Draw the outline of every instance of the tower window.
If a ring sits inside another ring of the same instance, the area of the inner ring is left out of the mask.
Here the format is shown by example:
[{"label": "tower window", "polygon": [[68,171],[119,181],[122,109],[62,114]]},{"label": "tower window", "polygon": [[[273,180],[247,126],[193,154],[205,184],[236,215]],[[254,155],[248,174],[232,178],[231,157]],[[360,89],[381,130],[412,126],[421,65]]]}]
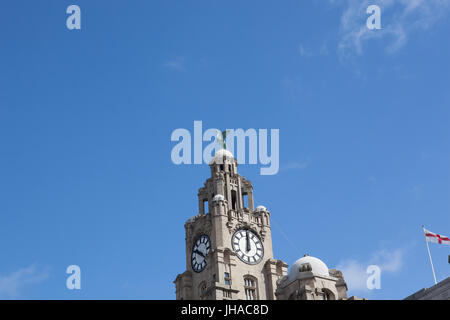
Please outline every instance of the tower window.
[{"label": "tower window", "polygon": [[209,212],[208,201],[206,198],[204,201],[203,199],[203,213],[206,214]]},{"label": "tower window", "polygon": [[231,285],[231,280],[230,273],[226,272],[224,274],[224,281],[226,285]]},{"label": "tower window", "polygon": [[245,277],[244,280],[244,289],[245,295],[247,300],[256,300],[257,298],[257,288],[256,279],[255,279],[252,277]]},{"label": "tower window", "polygon": [[220,165],[220,171],[224,171],[224,165],[222,165],[224,164]]},{"label": "tower window", "polygon": [[234,190],[231,191],[232,203],[232,209],[235,210],[237,209],[237,202],[236,204],[237,200],[236,191]]}]

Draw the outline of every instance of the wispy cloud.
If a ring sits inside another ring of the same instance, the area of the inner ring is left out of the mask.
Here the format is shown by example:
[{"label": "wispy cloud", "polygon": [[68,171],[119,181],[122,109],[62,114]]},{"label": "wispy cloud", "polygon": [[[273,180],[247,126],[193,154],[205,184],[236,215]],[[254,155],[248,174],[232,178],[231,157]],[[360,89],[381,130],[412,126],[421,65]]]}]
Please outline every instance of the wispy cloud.
[{"label": "wispy cloud", "polygon": [[[404,47],[412,33],[429,29],[432,26],[450,13],[450,0],[347,0],[345,3],[345,8],[341,18],[340,25],[338,49],[341,58],[345,59],[356,54],[359,55],[364,52],[364,47],[366,42],[373,39],[386,39],[385,49],[387,53],[393,53]],[[366,12],[367,7],[374,4],[379,5],[381,9],[382,30],[369,30],[366,26],[366,21],[369,16]],[[336,6],[338,2],[329,0]]]},{"label": "wispy cloud", "polygon": [[298,48],[298,53],[299,53],[301,57],[306,58],[316,56],[325,56],[329,54],[328,44],[325,40],[321,45],[321,46],[317,48],[313,47],[308,47],[304,44],[300,44]]},{"label": "wispy cloud", "polygon": [[377,265],[381,271],[381,275],[388,273],[395,273],[401,270],[404,264],[405,253],[405,249],[397,249],[393,250],[381,250],[374,253],[367,261],[363,262],[352,259],[342,261],[337,267],[343,274],[344,278],[347,283],[349,290],[354,291],[361,291],[368,292],[366,282],[369,275],[366,272],[368,266],[373,265]]},{"label": "wispy cloud", "polygon": [[182,71],[185,70],[185,59],[181,57],[178,57],[173,59],[167,60],[165,60],[163,64],[164,67],[167,68],[178,71]]},{"label": "wispy cloud", "polygon": [[311,56],[311,52],[307,49],[306,48],[303,44],[300,44],[299,47],[298,51],[299,51],[300,56],[304,57],[308,57]]},{"label": "wispy cloud", "polygon": [[281,167],[280,171],[295,170],[297,169],[298,170],[306,169],[310,164],[310,160],[308,159],[300,161],[294,161],[289,163],[284,166]]},{"label": "wispy cloud", "polygon": [[21,290],[28,286],[40,283],[47,279],[49,275],[48,271],[37,267],[35,263],[25,268],[21,268],[7,275],[0,275],[0,299],[15,299],[20,298]]}]

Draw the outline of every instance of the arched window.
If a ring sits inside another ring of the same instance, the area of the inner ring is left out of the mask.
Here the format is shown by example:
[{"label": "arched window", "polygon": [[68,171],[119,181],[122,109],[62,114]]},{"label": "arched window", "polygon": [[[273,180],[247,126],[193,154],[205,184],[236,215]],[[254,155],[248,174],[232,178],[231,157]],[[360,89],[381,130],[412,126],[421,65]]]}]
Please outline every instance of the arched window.
[{"label": "arched window", "polygon": [[246,299],[247,300],[256,300],[258,299],[257,282],[256,278],[255,278],[251,276],[245,276],[244,279],[244,291]]},{"label": "arched window", "polygon": [[323,300],[335,300],[334,294],[330,291],[326,289],[323,289]]}]

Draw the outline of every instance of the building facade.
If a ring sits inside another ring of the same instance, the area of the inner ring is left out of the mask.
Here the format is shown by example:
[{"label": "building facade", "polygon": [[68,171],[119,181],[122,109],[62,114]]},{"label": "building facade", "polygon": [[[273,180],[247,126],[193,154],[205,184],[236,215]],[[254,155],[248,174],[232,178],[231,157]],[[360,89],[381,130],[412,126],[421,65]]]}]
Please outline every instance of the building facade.
[{"label": "building facade", "polygon": [[347,299],[347,286],[341,272],[335,269],[329,270],[323,261],[317,258],[306,255],[298,260],[292,265],[288,275],[279,280],[276,296],[278,300],[343,300]]},{"label": "building facade", "polygon": [[424,288],[404,299],[406,300],[450,300],[450,276],[435,285],[429,288]]},{"label": "building facade", "polygon": [[336,270],[329,271],[325,264],[319,259],[307,256],[300,259],[292,266],[288,274],[288,264],[274,257],[272,245],[270,213],[264,206],[254,207],[252,183],[237,173],[237,161],[229,151],[223,149],[217,151],[210,164],[211,176],[199,190],[198,195],[199,214],[187,220],[185,224],[186,242],[186,271],[175,278],[176,299],[193,300],[220,300],[224,299],[241,300],[310,299],[347,299],[347,287],[341,273]]}]

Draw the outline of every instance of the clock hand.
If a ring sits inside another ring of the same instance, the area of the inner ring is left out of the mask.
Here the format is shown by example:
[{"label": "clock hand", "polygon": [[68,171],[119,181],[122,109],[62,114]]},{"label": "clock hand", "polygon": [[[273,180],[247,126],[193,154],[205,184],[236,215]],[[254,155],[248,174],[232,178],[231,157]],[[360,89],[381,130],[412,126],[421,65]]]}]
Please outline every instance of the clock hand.
[{"label": "clock hand", "polygon": [[249,233],[247,229],[246,233],[246,237],[247,245],[246,250],[247,248],[247,252],[250,251],[250,246],[249,237]]},{"label": "clock hand", "polygon": [[201,255],[204,259],[205,257],[205,256],[201,251],[195,250],[194,253]]}]

